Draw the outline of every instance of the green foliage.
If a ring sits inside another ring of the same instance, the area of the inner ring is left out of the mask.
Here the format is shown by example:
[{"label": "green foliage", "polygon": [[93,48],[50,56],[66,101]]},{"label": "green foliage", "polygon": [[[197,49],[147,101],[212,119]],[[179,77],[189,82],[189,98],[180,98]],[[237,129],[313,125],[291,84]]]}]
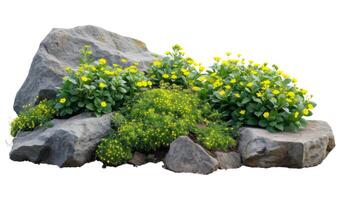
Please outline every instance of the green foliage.
[{"label": "green foliage", "polygon": [[204,68],[203,66],[197,63],[190,57],[185,57],[182,47],[178,45],[174,45],[172,48],[172,52],[166,52],[166,56],[159,60],[155,60],[148,70],[147,76],[152,80],[155,85],[160,85],[160,83],[165,83],[174,84],[188,88],[194,85]]},{"label": "green foliage", "polygon": [[233,136],[237,131],[235,129],[224,123],[214,122],[210,122],[207,126],[199,128],[195,131],[195,135],[198,142],[206,148],[206,149],[211,150],[227,151],[229,148],[234,147],[236,146],[236,142]]},{"label": "green foliage", "polygon": [[23,131],[30,131],[38,127],[44,126],[46,123],[54,118],[56,114],[56,110],[54,108],[54,102],[52,101],[43,100],[37,105],[33,107],[31,106],[26,106],[23,111],[21,111],[19,115],[11,122],[11,134],[14,138],[16,136],[18,132]]},{"label": "green foliage", "polygon": [[269,68],[267,63],[259,64],[252,61],[247,62],[239,57],[236,59],[229,58],[225,60],[216,57],[215,62],[207,73],[199,78],[202,82],[197,86],[201,87],[199,92],[202,98],[209,102],[222,113],[225,118],[231,120],[236,124],[242,125],[259,126],[265,128],[271,132],[288,130],[291,131],[296,131],[300,128],[305,126],[305,121],[302,117],[312,115],[311,109],[315,108],[315,103],[311,102],[306,90],[298,88],[296,84],[297,80],[284,73],[275,65]]},{"label": "green foliage", "polygon": [[97,159],[98,159],[102,161],[104,165],[117,166],[125,163],[131,159],[132,155],[130,147],[123,145],[120,140],[116,138],[112,138],[108,137],[108,138],[103,139],[96,149],[96,153]]},{"label": "green foliage", "polygon": [[[83,111],[89,111],[94,112],[98,115],[111,112],[121,106],[138,92],[143,90],[147,87],[151,87],[152,82],[147,80],[142,72],[137,69],[138,62],[133,64],[135,65],[127,66],[124,69],[117,64],[113,64],[113,66],[109,66],[106,59],[102,58],[96,62],[92,62],[91,56],[92,52],[89,46],[85,46],[81,51],[82,57],[80,60],[80,65],[77,70],[74,70],[69,67],[66,68],[68,75],[64,77],[62,86],[58,89],[57,102],[55,107],[58,111],[60,116],[64,116],[76,114]],[[121,63],[127,63],[126,59],[122,59]]]}]

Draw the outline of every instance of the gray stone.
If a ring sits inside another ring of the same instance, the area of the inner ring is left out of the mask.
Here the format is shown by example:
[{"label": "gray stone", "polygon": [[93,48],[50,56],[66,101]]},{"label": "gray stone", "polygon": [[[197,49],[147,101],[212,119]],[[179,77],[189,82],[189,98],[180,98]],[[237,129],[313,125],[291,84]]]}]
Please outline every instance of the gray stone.
[{"label": "gray stone", "polygon": [[138,152],[134,152],[133,157],[132,159],[127,162],[135,166],[139,166],[144,164],[147,163],[146,156],[145,154]]},{"label": "gray stone", "polygon": [[239,143],[239,151],[241,154],[243,164],[252,167],[283,167],[298,168],[315,166],[321,163],[327,155],[335,146],[335,140],[330,126],[326,122],[313,120],[307,122],[307,127],[296,133],[290,133],[286,132],[280,133],[271,133],[263,129],[257,128],[243,128],[241,131],[241,137]]},{"label": "gray stone", "polygon": [[51,121],[52,127],[48,128],[39,128],[31,132],[22,132],[18,134],[15,139],[14,137],[12,149],[10,153],[10,158],[15,161],[30,161],[36,163],[44,163],[56,165],[60,167],[74,167],[81,166],[86,163],[94,160],[95,152],[97,145],[104,136],[106,136],[110,128],[110,123],[112,114],[106,114],[99,118],[93,117],[88,113],[84,113],[65,120],[61,120],[55,119]]},{"label": "gray stone", "polygon": [[215,152],[216,158],[218,160],[219,164],[219,168],[222,169],[232,169],[241,167],[241,161],[240,154],[236,152]]},{"label": "gray stone", "polygon": [[171,143],[170,148],[164,160],[164,163],[166,168],[175,172],[187,172],[203,174],[207,174],[211,173],[217,169],[219,164],[217,160],[210,155],[199,145],[193,142],[189,137],[185,136],[181,136]]},{"label": "gray stone", "polygon": [[17,113],[22,110],[22,106],[30,104],[32,105],[41,99],[54,97],[56,94],[55,89],[62,84],[62,77],[66,75],[65,69],[66,65],[74,68],[78,67],[80,55],[79,50],[85,45],[91,45],[95,60],[103,57],[107,59],[109,63],[124,64],[120,62],[120,58],[126,58],[129,62],[122,66],[133,64],[133,62],[139,62],[138,69],[145,70],[149,63],[155,59],[154,55],[149,51],[144,43],[138,40],[107,31],[101,28],[93,26],[81,26],[69,29],[65,29],[55,28],[49,33],[41,43],[37,52],[33,59],[29,73],[25,81],[20,89],[17,93],[14,104],[14,109]]}]

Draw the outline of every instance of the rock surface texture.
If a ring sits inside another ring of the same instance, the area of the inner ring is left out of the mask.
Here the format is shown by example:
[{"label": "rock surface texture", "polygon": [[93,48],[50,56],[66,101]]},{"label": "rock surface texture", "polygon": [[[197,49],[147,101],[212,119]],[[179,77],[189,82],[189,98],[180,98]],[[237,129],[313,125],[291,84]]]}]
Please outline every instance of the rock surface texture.
[{"label": "rock surface texture", "polygon": [[199,145],[193,142],[189,137],[185,136],[181,136],[171,143],[169,151],[166,155],[164,162],[166,168],[175,172],[187,172],[203,174],[208,174],[218,169],[219,164],[217,160],[210,155]]},{"label": "rock surface texture", "polygon": [[222,169],[232,169],[241,167],[241,161],[240,154],[236,152],[215,152],[216,158],[218,160],[219,164],[219,168]]},{"label": "rock surface texture", "polygon": [[243,128],[241,131],[241,136],[239,144],[239,151],[241,155],[243,164],[247,166],[256,167],[282,167],[299,168],[315,166],[321,163],[330,151],[334,148],[335,144],[334,136],[330,127],[326,122],[322,121],[308,121],[307,127],[296,133],[270,133],[264,129],[256,128]]},{"label": "rock surface texture", "polygon": [[10,159],[17,161],[30,161],[36,163],[44,163],[56,165],[60,167],[74,167],[81,166],[86,163],[94,160],[95,150],[98,143],[107,133],[110,128],[111,114],[104,115],[99,118],[93,117],[88,113],[84,113],[65,120],[58,120],[56,119],[51,121],[52,127],[50,128],[40,128],[31,132],[22,132],[18,134],[15,139],[14,137],[12,149],[10,153]]},{"label": "rock surface texture", "polygon": [[[21,111],[23,106],[29,104],[35,104],[37,95],[41,99],[53,97],[56,93],[55,90],[62,82],[62,77],[66,75],[65,70],[65,66],[77,67],[79,63],[79,59],[80,55],[79,50],[85,45],[91,45],[94,57],[96,59],[103,57],[107,59],[111,63],[123,64],[122,66],[130,65],[134,62],[139,62],[138,68],[144,70],[151,61],[155,59],[154,55],[148,50],[143,42],[132,38],[126,37],[110,32],[98,27],[92,26],[81,26],[69,29],[62,29],[56,28],[51,31],[41,43],[37,52],[33,59],[29,73],[25,81],[20,89],[17,93],[14,104],[14,109],[17,113]],[[121,58],[127,59],[129,63],[121,63]]]}]

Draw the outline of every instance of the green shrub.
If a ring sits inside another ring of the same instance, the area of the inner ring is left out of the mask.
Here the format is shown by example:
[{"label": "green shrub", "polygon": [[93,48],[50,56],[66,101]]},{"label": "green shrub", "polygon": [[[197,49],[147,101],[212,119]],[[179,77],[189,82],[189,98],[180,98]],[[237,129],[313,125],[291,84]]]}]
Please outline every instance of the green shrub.
[{"label": "green shrub", "polygon": [[31,106],[26,106],[23,111],[20,112],[17,118],[14,119],[11,123],[11,134],[14,138],[15,137],[19,131],[30,131],[38,127],[44,126],[46,123],[54,118],[56,114],[56,110],[54,108],[54,102],[52,101],[43,100],[37,105],[33,107]]},{"label": "green shrub", "polygon": [[102,139],[101,143],[98,146],[96,150],[96,154],[97,158],[98,159],[102,161],[104,165],[115,166],[117,166],[125,163],[131,159],[132,157],[131,149],[127,146],[123,145],[120,140],[116,138],[112,138],[108,137],[109,138]]},{"label": "green shrub", "polygon": [[199,128],[195,131],[195,135],[198,143],[200,143],[204,147],[209,150],[212,150],[227,151],[228,149],[236,146],[236,142],[233,136],[237,131],[233,128],[223,123],[211,122],[213,123],[209,123],[206,127]]},{"label": "green shrub", "polygon": [[182,47],[178,45],[174,45],[172,48],[172,52],[166,52],[166,56],[159,60],[155,60],[152,64],[148,70],[147,75],[153,82],[156,85],[160,85],[160,83],[165,83],[174,84],[188,88],[193,86],[197,80],[201,73],[205,68],[201,65],[197,63],[190,57],[185,57],[185,53],[183,51]]},{"label": "green shrub", "polygon": [[[148,87],[151,87],[152,83],[145,78],[144,73],[139,71],[137,68],[138,63],[133,63],[135,64],[128,67],[127,65],[124,69],[117,64],[113,64],[113,66],[109,66],[106,59],[102,58],[93,64],[91,57],[92,52],[89,46],[85,46],[81,51],[82,54],[81,63],[77,70],[73,70],[69,67],[66,68],[68,75],[64,77],[62,86],[58,89],[57,102],[55,106],[61,116],[76,114],[83,111],[89,111],[94,112],[98,115],[110,112],[120,107],[136,93],[143,90]],[[123,59],[121,63],[126,63],[127,61]]]},{"label": "green shrub", "polygon": [[305,121],[303,117],[312,115],[311,109],[315,108],[315,103],[311,102],[311,96],[307,96],[307,91],[296,86],[297,80],[284,73],[275,65],[269,68],[267,63],[257,64],[252,61],[247,62],[243,59],[239,57],[236,59],[229,58],[225,60],[216,57],[215,62],[210,68],[206,75],[199,78],[202,82],[197,86],[200,87],[199,92],[202,98],[209,102],[222,113],[225,119],[232,120],[235,124],[257,126],[265,128],[272,132],[285,130],[296,131],[300,128],[305,126]]}]

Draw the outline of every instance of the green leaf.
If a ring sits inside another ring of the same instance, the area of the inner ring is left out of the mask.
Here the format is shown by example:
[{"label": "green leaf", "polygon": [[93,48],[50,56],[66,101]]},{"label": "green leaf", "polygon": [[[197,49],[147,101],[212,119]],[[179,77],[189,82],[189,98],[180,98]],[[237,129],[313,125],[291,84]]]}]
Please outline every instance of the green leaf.
[{"label": "green leaf", "polygon": [[258,123],[259,126],[264,128],[265,127],[267,126],[268,122],[265,120],[260,120]]},{"label": "green leaf", "polygon": [[81,108],[85,106],[85,103],[83,102],[78,102],[78,107],[82,107]]},{"label": "green leaf", "polygon": [[251,99],[247,97],[246,97],[242,100],[242,104],[245,104],[251,101]]},{"label": "green leaf", "polygon": [[128,92],[127,91],[125,88],[121,87],[118,88],[118,89],[120,92],[124,94]]},{"label": "green leaf", "polygon": [[91,103],[87,103],[86,106],[87,109],[91,111],[94,111],[95,109],[93,104]]},{"label": "green leaf", "polygon": [[275,127],[276,128],[282,131],[284,130],[284,125],[282,124],[276,124]]}]

